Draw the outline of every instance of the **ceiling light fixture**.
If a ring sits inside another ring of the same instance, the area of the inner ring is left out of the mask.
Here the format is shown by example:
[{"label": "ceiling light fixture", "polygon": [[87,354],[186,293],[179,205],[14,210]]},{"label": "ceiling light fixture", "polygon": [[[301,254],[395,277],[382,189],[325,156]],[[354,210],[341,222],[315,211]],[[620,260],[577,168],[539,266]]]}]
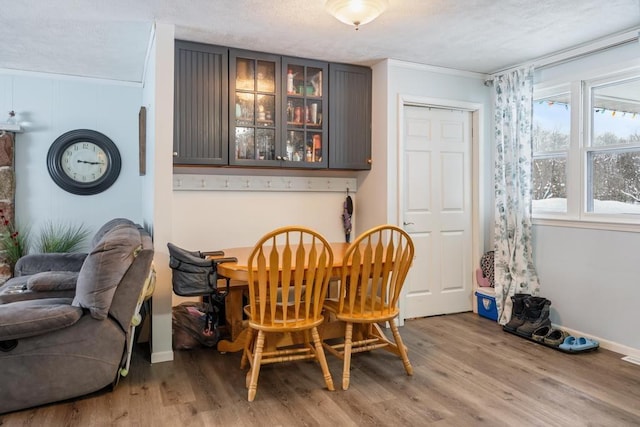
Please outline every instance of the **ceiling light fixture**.
[{"label": "ceiling light fixture", "polygon": [[325,9],[331,14],[339,20],[349,25],[354,25],[357,31],[360,25],[366,24],[372,21],[380,15],[388,7],[388,0],[327,0],[325,3]]}]

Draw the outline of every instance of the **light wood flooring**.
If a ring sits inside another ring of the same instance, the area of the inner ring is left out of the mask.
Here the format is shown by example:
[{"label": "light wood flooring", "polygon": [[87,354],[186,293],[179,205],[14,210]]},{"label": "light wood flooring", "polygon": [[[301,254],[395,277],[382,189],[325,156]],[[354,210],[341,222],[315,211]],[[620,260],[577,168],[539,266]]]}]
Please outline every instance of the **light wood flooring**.
[{"label": "light wood flooring", "polygon": [[326,355],[338,391],[330,392],[325,389],[319,366],[313,362],[268,365],[262,368],[255,402],[247,402],[244,371],[239,370],[241,353],[224,354],[208,349],[175,352],[175,361],[150,365],[143,345],[135,355],[129,376],[123,379],[114,391],[102,391],[81,399],[0,415],[0,426],[374,426],[640,426],[640,367],[620,359],[621,355],[602,349],[586,354],[566,354],[504,332],[498,324],[471,313],[408,320],[400,330],[408,349],[415,376],[406,376],[400,359],[384,351],[353,355],[350,390],[340,391],[341,362],[333,356]]}]

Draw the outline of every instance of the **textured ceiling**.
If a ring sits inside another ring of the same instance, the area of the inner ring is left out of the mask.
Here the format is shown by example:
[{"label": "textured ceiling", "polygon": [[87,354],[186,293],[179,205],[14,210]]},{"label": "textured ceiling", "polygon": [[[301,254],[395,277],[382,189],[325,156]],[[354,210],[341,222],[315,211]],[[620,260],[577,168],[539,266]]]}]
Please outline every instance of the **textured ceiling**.
[{"label": "textured ceiling", "polygon": [[389,9],[376,20],[356,31],[324,12],[324,0],[0,0],[0,69],[15,69],[139,82],[142,78],[147,47],[154,21],[176,24],[176,38],[234,47],[330,61],[370,65],[382,59],[389,58],[474,72],[489,73],[620,32],[640,28],[640,0],[536,0],[389,0]]}]

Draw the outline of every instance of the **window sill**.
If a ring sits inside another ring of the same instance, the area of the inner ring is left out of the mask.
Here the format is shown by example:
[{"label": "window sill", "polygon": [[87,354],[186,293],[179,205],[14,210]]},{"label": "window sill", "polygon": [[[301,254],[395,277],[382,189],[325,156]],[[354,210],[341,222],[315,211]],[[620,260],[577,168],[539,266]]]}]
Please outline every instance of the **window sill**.
[{"label": "window sill", "polygon": [[590,220],[569,218],[547,217],[538,216],[532,219],[532,224],[538,226],[549,226],[573,228],[591,229],[600,230],[612,231],[635,232],[640,233],[640,223],[637,221],[631,222],[631,220],[626,222],[601,219],[602,220],[588,219]]}]

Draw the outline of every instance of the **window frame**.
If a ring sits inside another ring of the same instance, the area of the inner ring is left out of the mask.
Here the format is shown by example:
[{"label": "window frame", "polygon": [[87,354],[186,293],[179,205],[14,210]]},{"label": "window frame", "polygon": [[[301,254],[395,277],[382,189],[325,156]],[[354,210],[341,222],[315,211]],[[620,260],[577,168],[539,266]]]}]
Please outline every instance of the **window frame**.
[{"label": "window frame", "polygon": [[[631,149],[640,149],[640,144],[630,144],[601,147],[592,147],[590,143],[593,132],[592,115],[592,89],[605,85],[640,78],[640,67],[634,67],[624,73],[609,73],[587,79],[575,79],[559,82],[534,85],[534,100],[564,93],[570,88],[570,104],[571,110],[570,141],[567,157],[566,183],[567,209],[565,213],[553,211],[532,210],[533,224],[621,231],[640,232],[640,214],[609,214],[588,212],[589,172],[589,153],[598,152],[612,152]],[[541,152],[533,158],[541,158],[552,152]]]}]

